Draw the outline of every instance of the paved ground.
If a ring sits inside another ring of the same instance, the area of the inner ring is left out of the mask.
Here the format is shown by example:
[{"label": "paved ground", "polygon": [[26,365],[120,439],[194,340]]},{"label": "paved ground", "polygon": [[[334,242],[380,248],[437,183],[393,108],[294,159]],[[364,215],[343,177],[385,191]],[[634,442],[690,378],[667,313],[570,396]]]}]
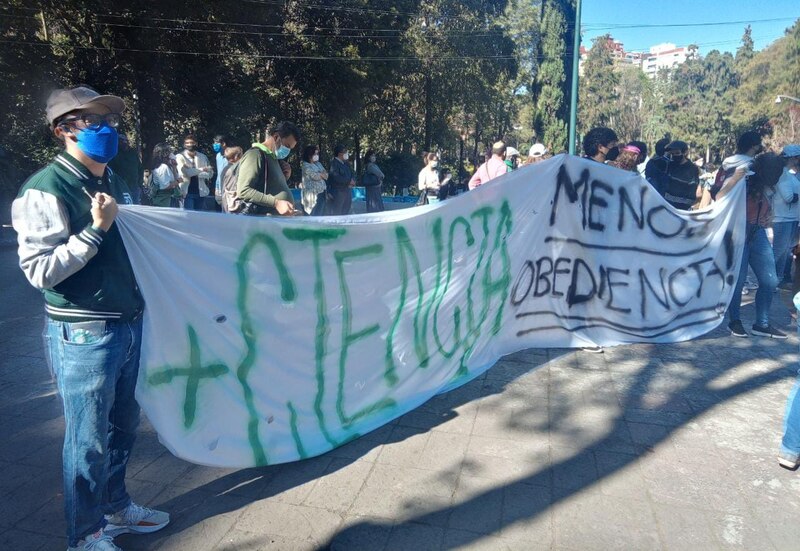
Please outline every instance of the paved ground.
[{"label": "paved ground", "polygon": [[[782,410],[797,362],[797,338],[782,342],[759,339],[738,340],[719,330],[696,342],[661,346],[640,345],[614,349],[601,356],[564,350],[526,351],[505,358],[479,380],[433,400],[386,427],[325,456],[283,466],[235,471],[198,467],[174,458],[159,444],[152,428],[145,422],[130,465],[130,490],[138,501],[170,511],[174,522],[158,535],[117,538],[125,550],[269,550],[340,549],[344,550],[505,549],[607,550],[612,549],[716,549],[800,549],[800,474],[779,469],[774,458],[780,435]],[[6,431],[0,443],[0,548],[12,550],[65,549],[61,504],[60,455],[63,419],[45,364],[39,335],[43,321],[40,295],[25,284],[7,235],[0,235],[0,425]],[[773,311],[780,326],[790,329],[787,309],[777,300]],[[746,320],[753,307],[744,308]]]}]

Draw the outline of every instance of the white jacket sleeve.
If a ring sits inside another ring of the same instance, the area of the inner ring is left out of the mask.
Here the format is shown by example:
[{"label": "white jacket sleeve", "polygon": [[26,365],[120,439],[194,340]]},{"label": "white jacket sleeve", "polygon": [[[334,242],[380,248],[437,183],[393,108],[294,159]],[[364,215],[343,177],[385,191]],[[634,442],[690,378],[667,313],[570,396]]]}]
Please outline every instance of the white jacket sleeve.
[{"label": "white jacket sleeve", "polygon": [[176,157],[178,172],[188,181],[192,177],[201,175],[201,171],[197,168],[190,166],[189,165],[187,160],[183,154],[177,154]]},{"label": "white jacket sleeve", "polygon": [[64,206],[54,195],[37,190],[28,190],[12,203],[12,224],[18,235],[18,252],[20,260],[20,266],[29,282],[35,287],[41,289],[50,289],[82,269],[90,259],[96,255],[103,238],[104,232],[94,229],[89,225],[76,235],[70,235],[69,220]]}]

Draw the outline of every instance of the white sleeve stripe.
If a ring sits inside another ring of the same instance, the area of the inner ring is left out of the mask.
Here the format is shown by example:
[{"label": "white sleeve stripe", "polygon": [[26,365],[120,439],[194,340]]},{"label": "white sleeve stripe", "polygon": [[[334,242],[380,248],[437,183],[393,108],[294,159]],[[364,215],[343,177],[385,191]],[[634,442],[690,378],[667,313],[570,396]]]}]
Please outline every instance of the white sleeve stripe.
[{"label": "white sleeve stripe", "polygon": [[99,247],[102,242],[102,239],[85,228],[78,236],[80,238],[84,238],[88,240],[92,244]]},{"label": "white sleeve stripe", "polygon": [[83,268],[89,260],[97,254],[98,249],[94,242],[89,243],[75,235],[71,236],[69,220],[65,206],[55,195],[34,189],[28,189],[12,203],[12,224],[18,235],[20,266],[31,284],[36,288],[49,289],[63,281]]}]

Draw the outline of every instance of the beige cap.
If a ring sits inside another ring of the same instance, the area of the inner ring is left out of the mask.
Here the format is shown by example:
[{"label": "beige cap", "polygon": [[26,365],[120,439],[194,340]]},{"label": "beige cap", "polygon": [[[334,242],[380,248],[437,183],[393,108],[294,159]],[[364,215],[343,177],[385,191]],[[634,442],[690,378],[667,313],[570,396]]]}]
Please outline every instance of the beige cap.
[{"label": "beige cap", "polygon": [[92,105],[100,104],[108,108],[111,113],[122,113],[125,109],[125,102],[119,97],[111,95],[101,95],[97,92],[87,87],[82,86],[70,89],[62,89],[54,90],[50,95],[47,102],[46,113],[48,123],[52,126],[54,121],[58,118],[69,112],[88,108]]}]

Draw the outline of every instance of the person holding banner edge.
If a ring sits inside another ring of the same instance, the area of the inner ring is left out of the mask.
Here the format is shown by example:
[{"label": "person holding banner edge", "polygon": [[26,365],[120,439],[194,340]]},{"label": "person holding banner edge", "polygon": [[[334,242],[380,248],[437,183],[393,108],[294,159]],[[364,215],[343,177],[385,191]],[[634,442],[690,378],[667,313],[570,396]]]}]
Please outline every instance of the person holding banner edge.
[{"label": "person holding banner edge", "polygon": [[18,234],[20,266],[31,284],[43,292],[47,317],[45,344],[63,403],[65,424],[63,456],[64,499],[69,550],[113,551],[121,549],[113,543],[113,536],[124,533],[147,533],[157,531],[169,524],[169,514],[134,504],[125,487],[126,468],[139,424],[139,407],[135,397],[141,345],[143,301],[115,220],[118,201],[132,203],[126,183],[106,166],[117,152],[117,128],[125,105],[120,97],[100,94],[85,86],[54,91],[48,99],[46,113],[52,132],[65,146],[50,164],[30,177],[11,206],[13,225]]},{"label": "person holding banner edge", "polygon": [[752,267],[759,284],[755,299],[756,317],[751,330],[752,334],[778,339],[787,339],[786,335],[769,324],[769,314],[774,292],[778,283],[774,254],[765,230],[770,224],[772,215],[770,198],[783,171],[783,162],[779,156],[773,153],[761,153],[750,163],[739,164],[732,176],[726,178],[717,195],[717,199],[721,199],[743,180],[746,180],[747,191],[746,210],[747,223],[740,272],[728,311],[729,322],[728,327],[732,335],[736,337],[745,338],[749,336],[744,328],[740,318],[741,294],[747,275],[747,266]]}]

